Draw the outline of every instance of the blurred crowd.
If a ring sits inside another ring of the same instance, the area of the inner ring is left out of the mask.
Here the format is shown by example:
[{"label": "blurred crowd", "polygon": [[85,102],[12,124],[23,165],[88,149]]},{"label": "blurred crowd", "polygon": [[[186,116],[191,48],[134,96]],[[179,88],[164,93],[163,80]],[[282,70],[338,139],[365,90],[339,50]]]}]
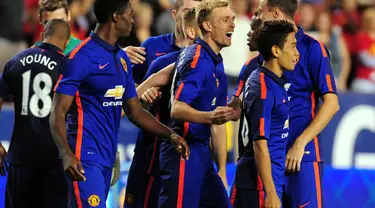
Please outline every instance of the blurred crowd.
[{"label": "blurred crowd", "polygon": [[[332,65],[338,88],[341,92],[350,91],[375,94],[375,0],[301,0],[295,19],[297,24],[302,26],[307,33],[319,40],[324,44],[330,53]],[[0,73],[7,60],[23,49],[31,46],[40,39],[42,27],[39,21],[38,0],[0,0]],[[173,32],[175,27],[171,12],[174,7],[174,0],[131,0],[134,11],[134,25],[130,37],[122,39],[119,43],[124,47],[129,45],[140,46],[143,41],[149,37],[160,34]],[[250,28],[251,17],[257,9],[259,0],[230,0],[232,9],[236,16],[236,27],[232,40],[232,46],[224,49],[222,53],[226,72],[229,76],[236,77],[244,63],[250,58],[258,54],[249,52],[246,42],[246,35]],[[70,23],[73,36],[82,40],[95,28],[95,17],[92,11],[93,0],[68,0],[72,19]]]}]

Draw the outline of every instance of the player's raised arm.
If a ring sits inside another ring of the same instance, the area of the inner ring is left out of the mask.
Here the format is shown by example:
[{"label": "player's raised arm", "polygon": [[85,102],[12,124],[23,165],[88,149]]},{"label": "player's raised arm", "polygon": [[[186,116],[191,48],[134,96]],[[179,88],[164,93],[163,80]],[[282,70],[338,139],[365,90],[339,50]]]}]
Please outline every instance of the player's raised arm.
[{"label": "player's raised arm", "polygon": [[190,152],[189,148],[185,140],[178,135],[170,129],[161,123],[154,117],[148,112],[144,109],[137,98],[127,99],[127,105],[124,106],[124,110],[130,121],[139,127],[157,136],[168,139],[172,144],[178,152],[180,152],[185,159],[188,159]]}]

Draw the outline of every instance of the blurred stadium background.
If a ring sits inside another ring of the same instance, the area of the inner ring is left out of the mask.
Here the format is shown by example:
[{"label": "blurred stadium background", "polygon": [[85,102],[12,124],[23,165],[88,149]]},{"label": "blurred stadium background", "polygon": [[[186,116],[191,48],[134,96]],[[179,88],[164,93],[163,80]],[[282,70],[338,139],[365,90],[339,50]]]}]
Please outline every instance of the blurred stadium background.
[{"label": "blurred stadium background", "polygon": [[[323,154],[326,166],[324,178],[324,195],[325,207],[334,208],[375,208],[375,52],[375,0],[301,0],[296,17],[296,23],[304,27],[305,31],[320,40],[326,45],[330,52],[338,89],[341,109],[323,132]],[[29,47],[40,38],[40,34],[42,30],[38,17],[38,0],[0,0],[0,73],[7,60],[23,49]],[[122,40],[121,43],[124,47],[129,45],[138,46],[148,37],[160,34],[174,32],[174,23],[171,14],[174,2],[170,0],[132,0],[135,11],[135,25],[130,37]],[[236,84],[236,80],[243,63],[257,53],[249,53],[246,43],[246,34],[250,29],[250,18],[257,8],[258,0],[230,0],[232,9],[236,16],[236,27],[232,41],[232,46],[223,50],[225,69],[230,81],[230,97]],[[132,159],[136,136],[139,130],[124,118],[121,125],[119,140],[119,148],[121,155],[121,177],[119,181],[111,190],[110,195],[107,201],[108,207],[122,207],[128,171]],[[94,27],[95,21],[92,10],[93,0],[68,0],[72,17],[71,25],[73,36],[79,39],[84,39]],[[0,113],[0,140],[7,148],[12,132],[14,119],[13,106],[9,102]],[[232,182],[237,156],[236,147],[237,123],[228,123],[228,183]],[[5,183],[6,178],[0,176],[0,207],[3,207]],[[367,52],[368,56],[364,57],[359,55],[362,52]]]}]

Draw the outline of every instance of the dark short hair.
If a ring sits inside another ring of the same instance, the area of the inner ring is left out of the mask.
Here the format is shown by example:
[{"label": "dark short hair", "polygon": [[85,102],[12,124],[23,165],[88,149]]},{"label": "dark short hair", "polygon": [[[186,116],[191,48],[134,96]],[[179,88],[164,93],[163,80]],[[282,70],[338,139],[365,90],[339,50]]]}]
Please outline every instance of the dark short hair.
[{"label": "dark short hair", "polygon": [[274,57],[272,53],[272,46],[276,46],[283,49],[287,37],[290,33],[294,32],[294,25],[286,20],[272,20],[270,21],[265,21],[262,26],[259,27],[252,35],[252,40],[256,41],[257,48],[262,57],[266,61]]},{"label": "dark short hair", "polygon": [[42,17],[42,13],[45,12],[52,12],[59,9],[63,8],[65,11],[65,12],[67,16],[69,12],[69,7],[67,1],[65,0],[39,0],[39,14],[41,19]]},{"label": "dark short hair", "polygon": [[267,6],[271,9],[276,7],[278,8],[285,14],[291,18],[294,18],[294,16],[298,7],[298,0],[267,0]]},{"label": "dark short hair", "polygon": [[69,39],[71,34],[69,25],[66,21],[59,19],[52,19],[47,22],[44,28],[43,35],[43,40],[50,37],[55,37],[58,39],[63,40],[67,40]]},{"label": "dark short hair", "polygon": [[94,7],[94,13],[96,17],[98,23],[102,24],[107,22],[111,19],[113,14],[117,12],[122,13],[126,10],[127,6],[128,8],[129,0],[95,0]]}]

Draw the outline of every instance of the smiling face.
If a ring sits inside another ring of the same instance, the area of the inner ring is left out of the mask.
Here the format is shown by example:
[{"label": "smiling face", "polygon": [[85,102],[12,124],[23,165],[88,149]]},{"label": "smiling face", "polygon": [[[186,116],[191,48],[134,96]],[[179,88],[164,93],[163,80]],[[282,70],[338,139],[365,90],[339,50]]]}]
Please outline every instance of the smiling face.
[{"label": "smiling face", "polygon": [[230,9],[229,7],[220,7],[213,9],[208,21],[208,24],[210,24],[211,31],[211,36],[215,43],[221,48],[226,47],[231,45],[231,42],[232,34],[234,31],[235,26],[234,21],[235,17],[233,13]]},{"label": "smiling face", "polygon": [[297,41],[295,37],[295,33],[293,32],[294,33],[289,33],[289,34],[286,39],[284,45],[282,49],[276,46],[273,46],[273,51],[278,49],[278,55],[277,60],[279,65],[284,69],[289,71],[294,70],[295,67],[299,60],[299,56],[300,56],[299,52],[296,47]]}]

